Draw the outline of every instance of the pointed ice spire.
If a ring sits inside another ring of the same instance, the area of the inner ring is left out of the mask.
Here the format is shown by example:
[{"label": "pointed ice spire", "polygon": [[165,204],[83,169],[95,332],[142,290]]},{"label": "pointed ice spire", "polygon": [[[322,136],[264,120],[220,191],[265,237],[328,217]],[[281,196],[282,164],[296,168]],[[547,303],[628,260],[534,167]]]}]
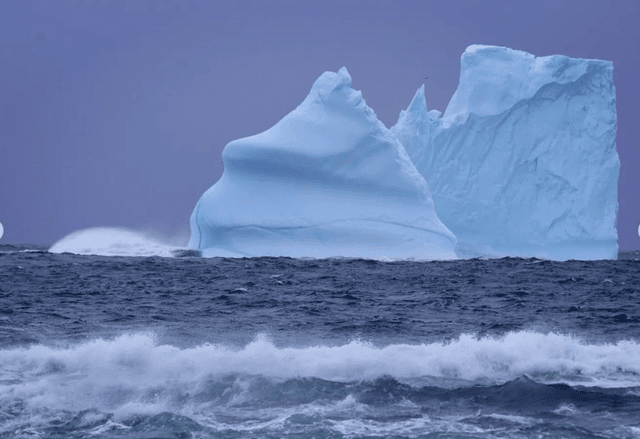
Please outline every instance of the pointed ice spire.
[{"label": "pointed ice spire", "polygon": [[416,92],[409,106],[406,111],[414,114],[419,114],[423,110],[426,112],[427,107],[424,92],[425,87],[423,83]]},{"label": "pointed ice spire", "polygon": [[426,150],[429,146],[431,139],[431,119],[428,113],[424,91],[424,84],[416,92],[411,102],[406,110],[401,111],[397,124],[391,128],[392,133],[398,138],[405,148],[414,165],[424,156]]}]

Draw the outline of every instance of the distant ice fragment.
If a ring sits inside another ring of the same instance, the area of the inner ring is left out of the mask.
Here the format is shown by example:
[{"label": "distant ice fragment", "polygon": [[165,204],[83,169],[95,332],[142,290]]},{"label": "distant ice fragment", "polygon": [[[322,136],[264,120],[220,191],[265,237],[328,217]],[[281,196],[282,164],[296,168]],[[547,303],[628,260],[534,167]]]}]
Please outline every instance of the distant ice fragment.
[{"label": "distant ice fragment", "polygon": [[351,88],[351,79],[345,67],[336,72],[325,72],[316,81],[306,99],[273,127],[263,133],[230,142],[223,151],[224,172],[219,181],[202,195],[192,214],[190,248],[202,250],[203,256],[262,256],[390,258],[455,259],[455,237],[438,218],[425,180],[415,168],[400,142],[378,119],[362,98],[361,93]]},{"label": "distant ice fragment", "polygon": [[558,55],[537,58],[530,54],[502,47],[473,45],[462,54],[460,83],[442,118],[429,117],[421,88],[391,130],[404,145],[417,168],[428,182],[438,215],[458,239],[457,252],[463,256],[506,256],[541,257],[551,259],[615,259],[617,255],[617,184],[620,164],[616,150],[616,110],[612,63],[607,61],[576,59]]}]

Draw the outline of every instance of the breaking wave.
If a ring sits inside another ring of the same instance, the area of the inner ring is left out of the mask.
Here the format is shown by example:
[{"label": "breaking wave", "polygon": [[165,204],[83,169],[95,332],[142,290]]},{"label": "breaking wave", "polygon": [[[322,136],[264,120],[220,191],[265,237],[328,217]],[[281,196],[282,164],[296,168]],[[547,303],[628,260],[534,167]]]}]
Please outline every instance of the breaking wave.
[{"label": "breaking wave", "polygon": [[586,386],[619,387],[640,386],[640,344],[636,341],[620,341],[614,344],[587,344],[569,335],[515,332],[500,338],[477,338],[471,335],[463,335],[451,342],[412,345],[399,343],[379,348],[361,340],[338,346],[314,346],[303,348],[278,347],[262,335],[242,348],[210,344],[184,349],[169,345],[157,345],[155,335],[142,333],[124,335],[111,340],[100,339],[68,347],[53,347],[40,345],[0,351],[0,394],[18,396],[52,405],[102,405],[101,399],[109,389],[120,389],[123,400],[131,399],[140,392],[167,385],[189,388],[206,379],[235,375],[260,376],[273,379],[314,378],[337,382],[366,381],[388,376],[401,380],[424,379],[431,383],[433,379],[453,380],[468,385],[479,382],[490,384],[503,383],[524,375],[549,383],[562,382]]},{"label": "breaking wave", "polygon": [[[126,334],[110,340],[98,339],[76,345],[59,347],[40,345],[0,351],[0,431],[18,435],[69,434],[92,437],[114,434],[130,437],[161,432],[167,437],[187,437],[200,431],[216,437],[297,436],[324,434],[333,437],[398,434],[412,437],[438,431],[476,433],[527,428],[548,428],[536,413],[555,411],[557,417],[570,419],[610,407],[635,407],[640,399],[640,343],[628,340],[609,344],[587,344],[571,336],[551,333],[515,332],[500,338],[478,338],[468,334],[448,343],[374,345],[358,340],[339,346],[277,347],[263,335],[243,347],[208,344],[187,348],[158,344],[153,333]],[[478,400],[487,414],[478,411]]]},{"label": "breaking wave", "polygon": [[48,249],[50,253],[72,253],[82,255],[117,256],[141,256],[145,257],[152,256],[170,257],[181,256],[195,256],[197,252],[186,249],[186,246],[177,246],[165,242],[149,233],[138,232],[122,228],[99,227],[80,230],[72,233],[59,240]]}]

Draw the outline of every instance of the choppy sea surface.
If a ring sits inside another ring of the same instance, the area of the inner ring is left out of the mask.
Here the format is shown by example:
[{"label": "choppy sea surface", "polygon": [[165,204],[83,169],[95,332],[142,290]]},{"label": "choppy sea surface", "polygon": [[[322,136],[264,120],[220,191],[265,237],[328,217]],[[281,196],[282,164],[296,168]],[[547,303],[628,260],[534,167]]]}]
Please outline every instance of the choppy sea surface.
[{"label": "choppy sea surface", "polygon": [[556,262],[533,259],[476,259],[440,262],[270,258],[237,259],[186,257],[127,257],[48,253],[45,248],[0,246],[0,438],[640,438],[640,253],[622,254],[618,261]]}]

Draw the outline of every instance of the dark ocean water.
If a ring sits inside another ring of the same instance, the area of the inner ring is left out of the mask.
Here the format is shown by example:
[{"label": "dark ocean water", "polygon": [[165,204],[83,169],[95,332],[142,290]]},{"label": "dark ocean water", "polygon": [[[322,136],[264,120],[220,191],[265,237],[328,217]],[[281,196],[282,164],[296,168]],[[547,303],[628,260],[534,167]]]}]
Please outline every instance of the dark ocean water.
[{"label": "dark ocean water", "polygon": [[1,246],[0,251],[0,438],[640,438],[640,254],[628,254],[616,261],[555,262],[532,259],[475,259],[443,262],[383,261],[343,259],[110,257],[52,253]]}]

